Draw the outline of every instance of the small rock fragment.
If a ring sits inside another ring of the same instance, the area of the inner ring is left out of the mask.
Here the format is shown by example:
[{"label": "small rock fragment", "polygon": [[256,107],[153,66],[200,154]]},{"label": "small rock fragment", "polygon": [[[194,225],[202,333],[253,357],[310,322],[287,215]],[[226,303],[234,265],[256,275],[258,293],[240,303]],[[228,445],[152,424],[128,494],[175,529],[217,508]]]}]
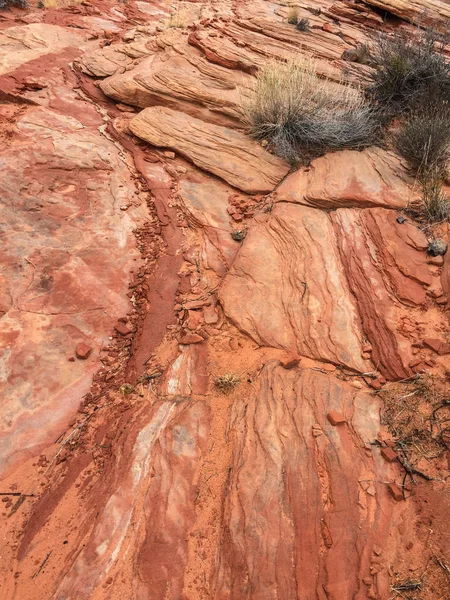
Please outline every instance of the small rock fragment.
[{"label": "small rock fragment", "polygon": [[450,344],[442,341],[436,338],[427,338],[423,340],[423,345],[429,348],[439,355],[444,355],[450,353]]},{"label": "small rock fragment", "polygon": [[189,333],[185,335],[180,339],[180,344],[187,345],[199,343],[204,341],[204,338],[198,334],[194,333]]},{"label": "small rock fragment", "polygon": [[369,377],[365,377],[364,379],[367,384],[372,388],[376,390],[380,390],[382,389],[382,385],[380,381],[378,379],[374,379]]},{"label": "small rock fragment", "polygon": [[164,151],[163,154],[163,156],[169,159],[175,159],[175,152],[171,151]]},{"label": "small rock fragment", "polygon": [[124,323],[119,321],[114,327],[117,333],[118,333],[123,336],[125,336],[132,332],[128,325]]},{"label": "small rock fragment", "polygon": [[346,420],[344,416],[340,413],[334,410],[332,410],[327,414],[327,418],[330,423],[334,426],[340,425],[346,423]]},{"label": "small rock fragment", "polygon": [[394,483],[390,483],[389,485],[388,483],[388,490],[394,499],[394,500],[399,501],[403,500],[403,494],[401,489],[398,485]]},{"label": "small rock fragment", "polygon": [[299,365],[301,358],[295,355],[291,355],[286,358],[281,360],[280,359],[280,364],[283,368],[288,370],[293,368]]},{"label": "small rock fragment", "polygon": [[246,230],[239,230],[235,231],[232,231],[231,234],[232,239],[239,242],[243,240],[246,236]]},{"label": "small rock fragment", "polygon": [[396,220],[399,224],[403,224],[407,219],[403,216],[399,215],[401,216],[398,216]]},{"label": "small rock fragment", "polygon": [[432,257],[428,259],[428,263],[432,265],[438,266],[442,266],[444,264],[444,260],[442,255],[438,255],[440,256],[432,256]]},{"label": "small rock fragment", "polygon": [[395,462],[398,458],[396,453],[393,449],[389,447],[386,447],[381,449],[381,454],[386,461],[390,463]]},{"label": "small rock fragment", "polygon": [[432,256],[438,256],[443,255],[446,253],[447,249],[447,245],[444,241],[444,240],[438,238],[430,242],[428,246],[427,252]]},{"label": "small rock fragment", "polygon": [[356,380],[353,380],[351,384],[353,388],[358,389],[362,389],[363,385],[360,381]]},{"label": "small rock fragment", "polygon": [[77,344],[75,352],[76,353],[76,357],[81,360],[86,360],[90,355],[92,351],[92,347],[82,342],[81,342]]}]

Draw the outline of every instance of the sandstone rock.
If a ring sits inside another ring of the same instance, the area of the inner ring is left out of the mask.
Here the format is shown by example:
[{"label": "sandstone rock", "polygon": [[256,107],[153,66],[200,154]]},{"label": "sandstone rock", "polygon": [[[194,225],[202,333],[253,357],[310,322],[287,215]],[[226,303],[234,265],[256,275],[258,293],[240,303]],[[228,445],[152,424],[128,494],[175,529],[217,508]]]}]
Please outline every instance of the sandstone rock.
[{"label": "sandstone rock", "polygon": [[92,347],[82,342],[81,342],[77,344],[76,349],[76,357],[82,360],[84,360],[88,358],[92,352]]},{"label": "sandstone rock", "polygon": [[181,338],[180,339],[180,344],[187,345],[192,344],[196,344],[204,341],[204,338],[198,334],[194,333],[188,333]]},{"label": "sandstone rock", "polygon": [[426,303],[426,295],[424,287],[432,284],[434,280],[429,270],[423,250],[427,243],[425,236],[410,223],[399,224],[393,211],[378,208],[361,210],[340,209],[330,215],[335,224],[344,267],[350,287],[355,295],[366,335],[372,346],[372,361],[379,366],[381,373],[389,379],[404,378],[410,374],[409,363],[412,358],[411,343],[398,329],[398,321],[403,318],[410,318],[412,310],[419,318],[421,307]]},{"label": "sandstone rock", "polygon": [[259,344],[282,348],[298,354],[337,364],[343,364],[355,370],[364,372],[372,370],[370,362],[361,359],[362,333],[359,327],[359,318],[343,272],[332,223],[327,214],[309,207],[284,203],[280,203],[274,208],[268,221],[253,225],[244,241],[232,266],[220,289],[220,296],[226,313],[238,327],[250,334]]},{"label": "sandstone rock", "polygon": [[[139,255],[132,230],[140,225],[144,213],[131,209],[124,213],[118,207],[131,201],[134,185],[127,166],[122,162],[119,149],[97,130],[101,122],[94,106],[72,98],[70,89],[63,87],[64,72],[55,55],[52,65],[46,65],[49,87],[47,93],[53,93],[53,86],[64,90],[64,101],[54,99],[55,104],[64,106],[65,114],[49,108],[21,105],[18,117],[14,118],[16,132],[0,150],[3,177],[0,182],[0,213],[7,228],[2,231],[1,276],[0,362],[3,375],[0,382],[0,394],[3,399],[3,418],[0,437],[0,468],[4,476],[8,467],[16,467],[25,455],[28,459],[36,448],[51,443],[64,431],[90,387],[93,374],[98,368],[97,358],[68,362],[67,353],[74,345],[74,339],[88,339],[93,348],[100,347],[111,331],[111,322],[129,311],[130,305],[126,296],[129,270],[136,266]],[[44,38],[39,38],[36,28],[29,45],[37,44],[47,52]],[[72,30],[62,29],[69,44],[72,39]],[[34,398],[31,412],[26,398]]]},{"label": "sandstone rock", "polygon": [[327,418],[330,423],[334,426],[344,424],[347,422],[345,417],[340,413],[334,410],[332,410],[327,414]]},{"label": "sandstone rock", "polygon": [[390,483],[387,487],[390,494],[394,499],[394,500],[398,502],[403,500],[403,495],[402,490],[398,485],[394,483]]},{"label": "sandstone rock", "polygon": [[147,46],[148,39],[144,39],[132,43],[116,44],[95,49],[93,52],[86,53],[80,58],[79,63],[83,71],[88,74],[98,77],[105,77],[113,75],[116,71],[128,68],[133,64],[134,59],[148,55],[151,52]]},{"label": "sandstone rock", "polygon": [[310,165],[292,173],[277,188],[277,200],[288,201],[323,208],[356,207],[382,206],[396,208],[403,208],[413,199],[418,199],[418,193],[414,190],[412,181],[398,159],[393,154],[381,149],[373,148],[361,152],[348,150],[330,153],[313,161]]},{"label": "sandstone rock", "polygon": [[255,142],[243,134],[226,128],[206,123],[182,113],[161,107],[152,107],[144,110],[131,120],[130,129],[137,136],[156,146],[169,147],[191,160],[199,167],[220,177],[235,187],[244,191],[254,193],[271,191],[289,170],[288,165],[264,150]]},{"label": "sandstone rock", "polygon": [[[383,466],[376,466],[371,458],[357,450],[358,444],[369,438],[378,426],[378,416],[375,412],[367,413],[371,397],[362,393],[353,406],[354,391],[346,391],[345,384],[334,377],[308,370],[285,370],[270,363],[262,371],[260,395],[250,398],[245,408],[236,406],[233,415],[236,440],[223,514],[222,553],[219,563],[216,593],[218,597],[246,598],[267,596],[267,590],[271,590],[275,598],[291,599],[299,597],[297,582],[301,581],[301,594],[309,600],[317,597],[317,589],[322,589],[331,600],[350,598],[361,592],[362,574],[368,573],[371,565],[371,553],[359,554],[360,542],[366,550],[374,545],[385,547],[389,534],[389,523],[400,513],[386,495],[366,496],[366,510],[361,510],[358,501],[359,479],[362,471],[369,480],[384,479]],[[330,427],[326,421],[326,413],[337,409],[354,414],[351,425],[356,428],[356,438],[348,438],[345,430]],[[373,511],[383,516],[381,528],[374,528],[366,516]],[[323,500],[323,481],[327,482],[327,497],[334,500],[333,505],[325,509]],[[380,579],[379,597],[389,595],[389,581]],[[293,557],[286,563],[272,560],[271,554],[275,549],[278,556]],[[278,489],[284,500],[280,503],[273,499],[273,489]],[[322,559],[317,563],[316,556],[322,547]],[[314,436],[321,430],[328,435]],[[248,526],[257,522],[256,529]],[[281,567],[285,576],[279,577]],[[345,519],[340,509],[344,507]]]},{"label": "sandstone rock", "polygon": [[389,447],[386,447],[381,449],[381,454],[382,456],[386,461],[391,463],[397,461],[397,457],[398,458],[396,453],[393,449]]},{"label": "sandstone rock", "polygon": [[33,23],[26,25],[22,25],[3,30],[0,34],[0,75],[10,72],[24,64],[48,54],[58,53],[71,46],[77,47],[83,42],[84,38],[82,34],[57,25],[38,23]]},{"label": "sandstone rock", "polygon": [[441,25],[443,28],[450,18],[450,8],[448,4],[441,0],[362,0],[366,4],[376,7],[401,18],[415,23],[419,20],[424,25]]},{"label": "sandstone rock", "polygon": [[102,82],[100,86],[104,93],[115,100],[143,108],[159,105],[170,107],[200,119],[225,126],[240,126],[242,96],[246,97],[246,88],[252,84],[252,78],[241,72],[236,72],[207,62],[198,52],[184,42],[176,46],[176,50],[171,48],[137,62],[136,66],[123,73],[118,73]]}]

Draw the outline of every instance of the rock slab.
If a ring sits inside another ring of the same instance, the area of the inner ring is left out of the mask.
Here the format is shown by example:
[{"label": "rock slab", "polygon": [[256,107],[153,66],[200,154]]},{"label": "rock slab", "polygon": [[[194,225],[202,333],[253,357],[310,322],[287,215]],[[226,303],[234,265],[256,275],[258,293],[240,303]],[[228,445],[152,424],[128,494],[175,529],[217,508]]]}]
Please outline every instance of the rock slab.
[{"label": "rock slab", "polygon": [[223,179],[231,185],[246,192],[253,193],[272,191],[289,170],[288,164],[265,151],[261,146],[242,133],[223,127],[211,124],[176,111],[162,107],[151,107],[143,110],[130,121],[130,129],[138,137],[157,147],[170,148],[191,160],[197,166]]}]

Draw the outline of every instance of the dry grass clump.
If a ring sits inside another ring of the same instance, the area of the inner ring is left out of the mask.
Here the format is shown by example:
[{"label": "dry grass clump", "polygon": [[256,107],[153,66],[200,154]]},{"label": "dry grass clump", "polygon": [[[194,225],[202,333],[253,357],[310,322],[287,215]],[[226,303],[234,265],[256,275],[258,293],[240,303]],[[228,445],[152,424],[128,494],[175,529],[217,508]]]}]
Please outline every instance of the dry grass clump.
[{"label": "dry grass clump", "polygon": [[431,171],[439,171],[444,177],[450,156],[450,122],[449,113],[450,107],[446,104],[432,108],[423,108],[415,113],[406,121],[402,125],[395,141],[398,151],[406,160],[415,173],[419,174]]},{"label": "dry grass clump", "polygon": [[26,0],[0,0],[0,10],[4,10],[14,6],[20,8],[24,9],[28,8],[28,1]]},{"label": "dry grass clump", "polygon": [[442,188],[442,180],[447,176],[447,165],[450,158],[450,125],[449,108],[446,102],[437,106],[430,104],[410,116],[401,126],[395,139],[395,143],[398,151],[406,160],[422,186],[423,198],[423,210],[426,220],[430,222],[441,222],[448,217],[450,208],[448,199]]},{"label": "dry grass clump", "polygon": [[230,392],[232,390],[236,387],[241,383],[241,379],[236,375],[232,373],[228,373],[220,376],[215,377],[214,383],[216,388],[220,391],[224,393]]},{"label": "dry grass clump", "polygon": [[444,51],[446,40],[438,33],[429,30],[417,29],[414,35],[409,32],[397,32],[392,36],[381,36],[376,39],[370,52],[376,68],[370,74],[371,82],[366,92],[381,106],[393,114],[398,114],[425,105],[428,100],[439,98],[443,101],[448,101],[450,97],[450,68],[445,58]]},{"label": "dry grass clump", "polygon": [[394,138],[396,149],[403,156],[422,187],[423,203],[421,214],[417,210],[415,215],[430,222],[440,222],[449,217],[449,201],[442,188],[442,182],[447,174],[447,165],[450,158],[450,67],[444,53],[447,40],[440,34],[433,31],[417,28],[414,34],[397,32],[391,36],[379,37],[371,50],[375,68],[370,74],[371,82],[367,90],[368,97],[377,104],[384,113],[390,117],[407,115]]},{"label": "dry grass clump", "polygon": [[185,8],[180,7],[176,9],[171,15],[168,24],[167,22],[167,27],[172,28],[186,28],[189,23],[189,11]]},{"label": "dry grass clump", "polygon": [[359,91],[347,85],[334,85],[326,82],[317,76],[314,62],[307,58],[285,62],[271,61],[258,73],[253,91],[249,100],[243,102],[243,111],[252,136],[261,141],[266,140],[274,153],[294,164],[318,156],[331,149],[352,148],[360,148],[372,144],[380,127],[376,109],[366,103]]},{"label": "dry grass clump", "polygon": [[298,21],[298,18],[299,10],[297,6],[291,6],[288,13],[287,20],[288,23],[293,25],[297,25]]},{"label": "dry grass clump", "polygon": [[441,176],[439,171],[428,171],[422,180],[423,204],[423,210],[426,220],[431,223],[439,223],[444,221],[448,218],[450,211],[450,205],[449,200],[446,194],[443,190],[442,185]]}]

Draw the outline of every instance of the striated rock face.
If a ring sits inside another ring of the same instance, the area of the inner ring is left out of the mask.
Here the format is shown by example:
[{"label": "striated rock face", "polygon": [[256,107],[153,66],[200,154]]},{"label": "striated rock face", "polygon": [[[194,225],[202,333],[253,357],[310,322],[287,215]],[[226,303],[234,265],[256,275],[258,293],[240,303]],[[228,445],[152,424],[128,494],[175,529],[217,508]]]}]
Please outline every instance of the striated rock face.
[{"label": "striated rock face", "polygon": [[418,194],[404,169],[394,154],[375,148],[360,152],[347,150],[331,153],[313,161],[311,165],[303,168],[289,175],[276,190],[278,200],[296,202],[320,208],[359,207],[382,206],[390,208],[403,208],[409,203],[418,199]]},{"label": "striated rock face", "polygon": [[[16,120],[17,136],[0,153],[3,177],[0,183],[0,201],[2,216],[2,303],[0,310],[1,369],[2,423],[0,438],[0,465],[3,470],[18,458],[55,439],[78,406],[83,395],[89,390],[93,374],[98,367],[98,354],[115,320],[129,310],[129,301],[124,295],[127,289],[128,272],[137,256],[132,230],[147,212],[141,207],[132,208],[129,212],[120,211],[120,206],[132,204],[133,198],[131,178],[115,147],[94,128],[87,127],[77,119],[49,109],[36,107],[26,111]],[[94,355],[82,364],[74,358],[76,346],[81,342],[94,346]],[[24,407],[30,412],[24,420]]]},{"label": "striated rock face", "polygon": [[193,48],[186,45],[170,47],[163,52],[155,54],[141,61],[133,68],[124,74],[120,73],[103,81],[100,86],[104,93],[115,100],[143,108],[157,104],[172,108],[220,125],[228,125],[239,126],[239,121],[242,115],[240,105],[252,78],[244,73],[232,71],[208,62]]},{"label": "striated rock face", "polygon": [[[438,286],[438,277],[433,277],[424,252],[427,244],[426,238],[412,225],[407,223],[399,224],[396,219],[397,215],[393,212],[382,209],[370,209],[362,211],[341,208],[330,216],[335,225],[343,264],[351,290],[357,301],[364,330],[373,347],[372,359],[384,375],[392,379],[399,379],[412,375],[408,366],[412,358],[412,343],[419,341],[414,334],[414,328],[408,327],[408,321],[416,319],[421,320],[421,313],[426,303],[425,288],[434,282]],[[406,320],[406,328],[401,325]]]},{"label": "striated rock face", "polygon": [[[92,0],[74,5],[0,11],[0,248],[0,599],[19,600],[386,600],[411,581],[422,581],[421,600],[450,598],[445,565],[450,552],[448,530],[450,340],[448,333],[450,258],[426,253],[431,239],[448,239],[448,223],[430,227],[413,220],[407,207],[421,198],[399,158],[380,148],[330,153],[295,171],[244,134],[240,107],[259,69],[269,60],[312,54],[319,73],[338,93],[343,80],[359,85],[370,67],[344,61],[341,54],[397,22],[359,1],[312,0],[298,5],[299,17],[309,21],[305,32],[287,22],[290,7],[284,2],[185,2]],[[400,8],[410,20],[419,2]],[[433,17],[447,13],[435,3]]]},{"label": "striated rock face", "polygon": [[[378,429],[378,413],[376,405],[366,394],[353,392],[335,378],[319,373],[298,370],[286,371],[272,362],[261,372],[261,387],[258,395],[254,395],[245,407],[236,403],[232,415],[236,429],[236,444],[225,505],[223,538],[216,593],[216,598],[328,598],[336,600],[364,597],[367,590],[382,599],[390,592],[386,578],[381,575],[370,576],[373,548],[378,545],[385,548],[388,539],[391,520],[399,518],[381,482],[389,470],[378,452],[359,452]],[[330,409],[346,414],[349,423],[333,428],[325,416]],[[361,575],[369,576],[369,586],[361,590]],[[390,547],[394,551],[399,539]]]},{"label": "striated rock face", "polygon": [[0,76],[19,67],[23,64],[41,57],[45,55],[60,52],[66,48],[79,46],[85,37],[72,30],[56,25],[37,23],[13,27],[5,30],[0,33]]},{"label": "striated rock face", "polygon": [[384,10],[387,12],[414,23],[417,21],[422,24],[444,26],[445,22],[450,18],[450,8],[447,2],[440,0],[362,0],[366,4]]},{"label": "striated rock face", "polygon": [[362,359],[363,334],[360,326],[358,313],[343,272],[332,222],[326,213],[311,208],[289,204],[277,204],[267,221],[254,226],[249,233],[239,254],[223,283],[220,293],[226,314],[243,330],[252,336],[259,344],[278,347],[304,355],[338,364],[343,364],[360,372],[372,370],[371,364]]},{"label": "striated rock face", "polygon": [[[130,121],[130,129],[134,134],[155,146],[170,148],[188,158],[197,166],[221,178],[242,191],[255,193],[271,191],[278,182],[287,174],[289,167],[285,162],[268,153],[258,144],[239,132],[207,123],[184,114],[162,107],[152,107],[144,110]],[[202,144],[195,143],[197,139],[202,139]]]}]

